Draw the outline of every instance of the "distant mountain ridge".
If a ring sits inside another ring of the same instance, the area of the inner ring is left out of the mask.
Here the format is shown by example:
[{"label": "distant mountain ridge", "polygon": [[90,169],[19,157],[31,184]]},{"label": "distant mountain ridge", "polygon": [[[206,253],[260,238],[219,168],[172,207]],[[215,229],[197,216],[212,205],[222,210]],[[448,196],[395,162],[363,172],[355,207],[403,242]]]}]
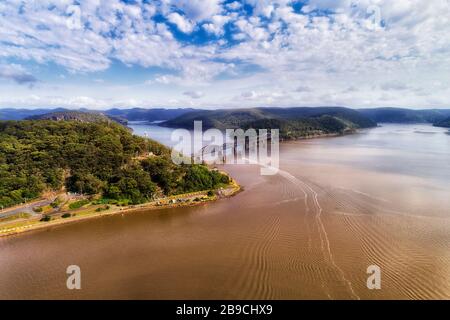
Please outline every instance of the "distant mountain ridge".
[{"label": "distant mountain ridge", "polygon": [[435,123],[434,126],[439,127],[450,128],[450,117]]},{"label": "distant mountain ridge", "polygon": [[183,114],[194,111],[197,109],[187,108],[167,109],[161,108],[147,109],[141,108],[123,109],[119,109],[115,108],[104,111],[104,113],[110,116],[118,116],[126,119],[130,121],[149,121],[149,122],[170,120]]},{"label": "distant mountain ridge", "polygon": [[116,108],[100,111],[83,108],[72,110],[62,108],[20,109],[10,108],[0,109],[0,120],[19,120],[57,112],[72,112],[76,111],[102,114],[124,125],[125,120],[131,121],[166,122],[164,126],[181,127],[190,127],[193,120],[202,120],[204,128],[211,127],[221,128],[226,127],[231,128],[254,121],[272,119],[276,120],[283,124],[292,120],[317,118],[326,115],[345,121],[350,122],[359,127],[369,127],[377,123],[429,123],[438,125],[450,117],[450,109],[431,109],[415,110],[403,108],[373,108],[353,109],[342,107],[308,107],[286,108],[268,107],[270,108],[252,108],[230,109],[207,110],[188,108],[167,109],[161,108],[155,108],[151,109],[139,108],[122,109]]},{"label": "distant mountain ridge", "polygon": [[85,108],[75,109],[57,108],[53,109],[49,108],[31,109],[24,109],[7,108],[3,109],[0,109],[0,120],[22,120],[33,116],[37,116],[57,112],[70,112],[77,111],[81,112],[100,113],[112,117],[117,117],[125,119],[129,121],[149,121],[149,122],[170,120],[181,115],[198,109],[187,108],[167,109],[161,108],[147,109],[141,108],[121,109],[115,108],[102,111],[87,109]]},{"label": "distant mountain ridge", "polygon": [[11,108],[3,108],[5,109],[0,109],[0,120],[22,120],[32,116],[42,115],[47,113],[69,111],[68,109],[60,108],[51,109],[51,108],[29,109],[19,108],[21,109]]},{"label": "distant mountain ridge", "polygon": [[375,127],[377,123],[362,115],[357,111],[352,109],[341,107],[318,107],[314,108],[302,107],[297,108],[258,108],[225,110],[227,109],[193,111],[162,123],[163,126],[178,128],[192,129],[195,121],[202,121],[203,128],[231,129],[240,128],[246,129],[250,128],[261,129],[279,129],[281,139],[295,139],[321,135],[336,134],[341,134],[354,131],[357,129]]},{"label": "distant mountain ridge", "polygon": [[450,117],[450,109],[430,109],[416,110],[401,108],[373,108],[371,109],[357,109],[361,114],[365,116],[378,123],[430,123],[434,124],[447,118]]},{"label": "distant mountain ridge", "polygon": [[283,120],[287,121],[294,120],[301,120],[309,118],[317,118],[323,116],[331,116],[351,123],[360,128],[364,128],[376,126],[375,122],[361,115],[355,110],[343,107],[293,107],[291,108],[259,108],[237,109],[202,110],[190,112],[168,121],[164,122],[163,125],[170,127],[192,128],[194,120],[202,120],[204,128],[217,128],[221,129],[242,127],[245,124],[260,120],[266,119]]},{"label": "distant mountain ridge", "polygon": [[127,125],[128,121],[123,118],[115,116],[111,116],[105,115],[101,113],[95,112],[69,111],[57,111],[38,115],[34,115],[26,118],[26,120],[43,120],[66,121],[93,122],[108,122],[113,121],[125,126]]}]

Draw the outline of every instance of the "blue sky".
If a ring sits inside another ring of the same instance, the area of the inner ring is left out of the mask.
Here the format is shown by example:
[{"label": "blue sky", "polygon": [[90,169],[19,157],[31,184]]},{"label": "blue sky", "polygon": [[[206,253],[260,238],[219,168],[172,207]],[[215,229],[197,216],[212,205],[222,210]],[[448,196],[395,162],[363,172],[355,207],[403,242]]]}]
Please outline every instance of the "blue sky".
[{"label": "blue sky", "polygon": [[450,107],[450,9],[448,0],[400,0],[396,1],[378,0],[257,0],[163,0],[147,1],[93,0],[89,1],[9,0],[0,2],[0,107],[58,107],[103,109],[113,107],[178,107],[227,108],[265,106],[300,106],[341,105],[353,107],[373,107],[384,106],[422,108],[437,108]]}]

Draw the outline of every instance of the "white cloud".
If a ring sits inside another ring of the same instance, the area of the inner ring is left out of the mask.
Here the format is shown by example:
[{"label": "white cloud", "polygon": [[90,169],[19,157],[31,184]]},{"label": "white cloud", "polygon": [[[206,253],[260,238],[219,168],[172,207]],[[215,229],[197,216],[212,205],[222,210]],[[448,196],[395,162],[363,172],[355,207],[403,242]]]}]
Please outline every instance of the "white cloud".
[{"label": "white cloud", "polygon": [[214,15],[219,13],[222,11],[221,2],[223,1],[217,0],[172,0],[171,4],[182,10],[190,20],[197,21],[201,21],[206,20],[210,18]]},{"label": "white cloud", "polygon": [[168,19],[169,21],[177,26],[179,30],[185,33],[190,33],[192,32],[194,27],[193,23],[189,21],[182,16],[176,12],[172,12],[168,17]]},{"label": "white cloud", "polygon": [[169,76],[162,75],[164,76],[159,76],[155,78],[155,80],[157,83],[166,84],[170,84],[171,82],[171,80]]},{"label": "white cloud", "polygon": [[[157,0],[145,5],[138,1],[132,4],[117,0],[80,1],[79,29],[71,27],[66,12],[70,1],[24,1],[20,11],[16,1],[2,2],[0,13],[0,71],[3,99],[18,101],[22,88],[11,94],[9,88],[18,83],[34,83],[37,69],[20,67],[23,61],[34,62],[44,69],[55,64],[69,71],[57,85],[63,86],[71,80],[73,73],[97,73],[91,79],[101,78],[106,81],[101,84],[104,97],[95,96],[95,105],[128,101],[138,93],[136,88],[122,93],[124,97],[117,97],[104,73],[116,59],[129,66],[159,67],[158,75],[151,74],[138,103],[151,103],[155,92],[150,91],[152,87],[183,88],[190,91],[208,93],[199,101],[209,105],[221,104],[235,105],[237,97],[249,104],[310,105],[327,103],[358,106],[390,104],[398,106],[448,106],[450,79],[450,9],[447,0],[394,0],[310,0],[302,13],[294,12],[290,0],[246,0],[242,2],[253,7],[252,16],[247,15],[239,2],[226,3],[218,0]],[[211,38],[199,45],[180,40],[171,32],[170,23],[188,35],[206,31]],[[69,104],[79,100],[72,97],[87,97],[90,89],[79,85],[74,88],[67,85],[65,96]],[[372,29],[374,17],[368,9],[374,5],[379,9],[380,19]],[[304,14],[311,11],[327,9],[328,15],[317,16]],[[244,97],[241,92],[255,92],[255,96]],[[168,101],[167,97],[158,97],[159,104]],[[153,18],[162,14],[169,22]],[[40,85],[35,91],[51,90]],[[48,95],[40,94],[42,104]],[[115,96],[114,101],[108,100],[108,94]],[[225,34],[226,29],[234,30],[232,34]]]},{"label": "white cloud", "polygon": [[22,66],[15,64],[10,64],[8,65],[4,64],[0,64],[0,78],[1,78],[14,81],[19,84],[32,84],[36,82],[37,80],[34,76],[27,71]]},{"label": "white cloud", "polygon": [[257,92],[254,90],[242,92],[240,96],[236,96],[233,100],[240,101],[248,101],[261,105],[270,105],[275,103],[279,104],[280,103],[286,103],[286,100],[292,97],[284,91],[279,91],[274,87],[271,91],[265,92]]},{"label": "white cloud", "polygon": [[306,86],[300,86],[296,88],[295,91],[298,92],[302,92],[300,93],[306,92],[310,92],[313,90],[310,87]]},{"label": "white cloud", "polygon": [[208,32],[217,35],[223,35],[224,33],[224,25],[228,23],[231,19],[229,16],[218,15],[214,15],[216,16],[213,16],[210,23],[203,24],[203,28]]},{"label": "white cloud", "polygon": [[409,87],[406,85],[400,82],[394,81],[390,81],[392,82],[388,82],[384,83],[380,86],[382,90],[389,91],[400,91],[407,90]]},{"label": "white cloud", "polygon": [[203,97],[204,95],[204,93],[200,91],[185,91],[187,92],[183,92],[183,96],[184,95],[191,97],[193,99],[199,99]]},{"label": "white cloud", "polygon": [[258,94],[254,91],[253,90],[251,91],[243,92],[241,95],[242,98],[249,99],[254,99],[258,97]]},{"label": "white cloud", "polygon": [[240,2],[236,1],[229,3],[226,5],[227,9],[232,10],[237,10],[241,8],[242,6],[242,4]]}]

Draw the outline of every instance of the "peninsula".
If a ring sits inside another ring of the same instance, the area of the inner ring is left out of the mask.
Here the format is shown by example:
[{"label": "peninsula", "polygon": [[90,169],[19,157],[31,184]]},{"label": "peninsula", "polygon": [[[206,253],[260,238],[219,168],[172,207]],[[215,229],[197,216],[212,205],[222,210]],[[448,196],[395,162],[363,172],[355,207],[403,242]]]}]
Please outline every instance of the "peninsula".
[{"label": "peninsula", "polygon": [[128,129],[113,121],[106,121],[96,115],[90,121],[87,115],[83,115],[83,121],[61,117],[51,120],[40,120],[6,121],[0,123],[0,235],[11,234],[30,229],[78,220],[84,218],[145,208],[158,208],[172,206],[193,205],[231,195],[238,191],[239,187],[227,174],[201,164],[191,165],[177,165],[172,162],[170,156],[170,149],[153,140],[133,135]]}]

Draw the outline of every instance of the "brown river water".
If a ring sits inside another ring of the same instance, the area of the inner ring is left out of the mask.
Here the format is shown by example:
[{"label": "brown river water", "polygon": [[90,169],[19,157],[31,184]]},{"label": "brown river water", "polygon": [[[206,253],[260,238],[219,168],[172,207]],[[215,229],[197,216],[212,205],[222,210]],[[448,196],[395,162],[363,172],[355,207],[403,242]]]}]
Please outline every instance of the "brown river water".
[{"label": "brown river water", "polygon": [[[450,299],[450,137],[446,130],[423,125],[387,125],[350,136],[283,143],[280,148],[280,173],[274,176],[261,176],[256,165],[229,165],[224,168],[244,187],[244,191],[231,198],[187,208],[177,208],[104,217],[0,239],[0,299],[75,299],[79,298],[124,299]],[[66,267],[77,264],[81,268],[82,290],[67,290],[66,285]],[[366,285],[368,265],[378,265],[381,270],[381,290],[369,290]]]}]

